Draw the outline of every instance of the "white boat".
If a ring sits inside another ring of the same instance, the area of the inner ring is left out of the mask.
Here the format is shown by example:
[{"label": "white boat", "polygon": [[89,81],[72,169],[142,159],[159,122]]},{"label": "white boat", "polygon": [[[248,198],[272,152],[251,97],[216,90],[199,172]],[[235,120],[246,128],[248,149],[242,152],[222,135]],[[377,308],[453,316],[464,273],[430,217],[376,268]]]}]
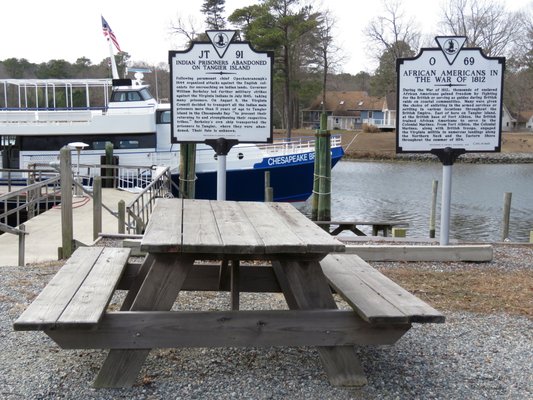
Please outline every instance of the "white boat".
[{"label": "white boat", "polygon": [[[114,155],[119,157],[119,165],[132,166],[143,166],[156,165],[170,166],[173,178],[177,181],[179,162],[179,145],[171,143],[170,120],[170,105],[158,103],[150,93],[149,88],[138,81],[120,80],[102,79],[72,79],[48,80],[26,79],[1,79],[0,84],[0,145],[2,149],[2,167],[24,169],[33,164],[49,163],[57,160],[60,148],[72,142],[82,142],[89,145],[81,151],[80,160],[81,164],[99,164],[107,142],[113,143]],[[269,171],[275,201],[302,201],[307,199],[312,192],[314,160],[314,140],[310,138],[276,142],[265,145],[246,144],[235,146],[227,155],[227,200],[262,200],[264,196],[264,172]],[[216,177],[217,163],[215,154],[211,147],[202,144],[197,146],[196,171],[196,198],[216,198]],[[332,139],[332,166],[344,155],[338,137]]]}]

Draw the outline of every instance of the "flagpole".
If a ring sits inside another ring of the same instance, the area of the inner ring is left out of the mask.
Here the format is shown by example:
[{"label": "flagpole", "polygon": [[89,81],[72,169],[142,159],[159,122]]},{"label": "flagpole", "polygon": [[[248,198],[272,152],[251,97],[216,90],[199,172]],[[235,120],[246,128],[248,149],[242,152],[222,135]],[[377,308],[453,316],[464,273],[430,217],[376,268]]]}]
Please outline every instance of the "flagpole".
[{"label": "flagpole", "polygon": [[115,58],[113,51],[113,46],[110,39],[108,38],[107,40],[108,42],[110,54],[110,58],[112,70],[112,78],[115,79],[119,79],[119,76]]}]

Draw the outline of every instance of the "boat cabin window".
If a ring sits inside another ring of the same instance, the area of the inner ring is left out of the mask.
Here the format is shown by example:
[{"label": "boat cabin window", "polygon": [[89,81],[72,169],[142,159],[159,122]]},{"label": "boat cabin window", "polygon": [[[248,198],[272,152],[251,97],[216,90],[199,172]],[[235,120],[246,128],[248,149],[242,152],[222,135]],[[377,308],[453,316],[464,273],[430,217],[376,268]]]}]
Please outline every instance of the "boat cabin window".
[{"label": "boat cabin window", "polygon": [[119,143],[119,148],[124,149],[140,148],[139,147],[139,141],[137,140],[120,140]]},{"label": "boat cabin window", "polygon": [[170,110],[166,110],[164,111],[158,111],[157,116],[156,123],[159,124],[170,124],[171,120],[171,112]]},{"label": "boat cabin window", "polygon": [[[114,149],[156,148],[156,138],[155,133],[138,134],[134,135],[129,134],[117,135],[110,137],[103,137],[100,135],[89,135],[83,136],[83,142],[89,144],[88,150],[105,150],[106,141],[113,143]],[[60,135],[55,136],[20,136],[20,150],[25,151],[58,151],[64,146],[72,142],[80,141],[80,136]]]},{"label": "boat cabin window", "polygon": [[112,93],[111,100],[113,102],[120,102],[139,101],[143,101],[149,100],[153,98],[148,89],[144,88],[140,90],[130,90],[126,91],[122,90],[115,91]]}]

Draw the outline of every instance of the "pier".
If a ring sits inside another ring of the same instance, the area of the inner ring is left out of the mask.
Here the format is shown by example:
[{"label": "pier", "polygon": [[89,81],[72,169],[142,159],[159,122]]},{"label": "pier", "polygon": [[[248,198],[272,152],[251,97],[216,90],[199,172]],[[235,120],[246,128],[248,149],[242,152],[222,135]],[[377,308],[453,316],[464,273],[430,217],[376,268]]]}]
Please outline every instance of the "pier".
[{"label": "pier", "polygon": [[[31,263],[46,262],[58,260],[58,249],[61,245],[61,204],[44,212],[25,222],[25,230],[29,233],[26,237],[25,256],[25,263]],[[74,240],[89,246],[93,243],[92,223],[93,219],[93,200],[88,196],[73,197],[73,218]],[[2,234],[0,238],[0,266],[14,266],[18,264],[18,236],[10,234]],[[136,197],[135,193],[110,188],[102,189],[102,202],[114,212],[118,210],[118,202],[123,199],[127,204]],[[118,233],[118,219],[105,210],[102,214],[102,231],[106,233]]]}]

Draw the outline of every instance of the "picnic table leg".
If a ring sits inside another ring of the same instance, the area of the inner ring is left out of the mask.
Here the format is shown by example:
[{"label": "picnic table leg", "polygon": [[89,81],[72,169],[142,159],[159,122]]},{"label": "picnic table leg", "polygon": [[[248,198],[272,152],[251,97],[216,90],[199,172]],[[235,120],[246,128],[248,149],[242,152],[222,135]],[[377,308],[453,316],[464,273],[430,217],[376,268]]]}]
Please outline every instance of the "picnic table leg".
[{"label": "picnic table leg", "polygon": [[231,284],[230,288],[231,298],[231,310],[239,310],[240,300],[240,289],[239,285],[240,273],[240,260],[231,260]]},{"label": "picnic table leg", "polygon": [[[153,310],[166,311],[171,309],[194,261],[194,258],[179,256],[172,254],[153,255],[153,259],[147,258],[147,262],[151,264],[145,278],[129,308],[132,311],[149,311]],[[123,350],[110,350],[108,355],[94,383],[94,387],[107,388],[131,387],[135,382],[141,368],[151,349],[143,349],[137,350],[125,349]]]},{"label": "picnic table leg", "polygon": [[[273,267],[290,309],[336,309],[337,306],[329,286],[318,261],[306,261],[302,262],[290,261],[272,261]],[[353,346],[322,346],[317,348],[330,382],[336,386],[362,386],[366,384],[367,380]]]}]

